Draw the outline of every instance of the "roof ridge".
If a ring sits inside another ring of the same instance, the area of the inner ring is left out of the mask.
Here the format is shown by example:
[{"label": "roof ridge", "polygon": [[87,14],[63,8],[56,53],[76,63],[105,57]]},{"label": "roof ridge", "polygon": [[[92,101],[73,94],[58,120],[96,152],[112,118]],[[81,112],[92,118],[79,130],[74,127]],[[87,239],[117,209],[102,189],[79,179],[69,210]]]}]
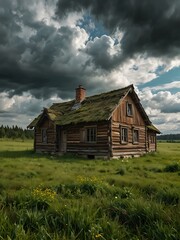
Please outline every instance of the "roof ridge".
[{"label": "roof ridge", "polygon": [[[109,91],[95,94],[96,95],[91,95],[86,97],[82,102],[88,100],[90,98],[96,97],[97,96],[109,94],[115,92],[122,91],[126,89],[128,89],[132,87],[134,88],[133,84],[131,84],[125,87]],[[56,103],[52,103],[52,104],[49,108],[50,110],[53,105],[69,103],[75,101],[75,99],[72,99],[72,100],[61,102]]]},{"label": "roof ridge", "polygon": [[88,98],[95,97],[97,96],[109,94],[115,92],[122,91],[126,89],[128,90],[129,88],[133,87],[134,88],[133,84],[131,84],[127,86],[126,87],[113,90],[105,92],[100,93],[86,97],[85,100],[87,99],[88,101]]},{"label": "roof ridge", "polygon": [[73,99],[71,100],[60,102],[52,103],[52,105],[48,108],[51,108],[51,106],[58,104],[70,103],[71,102],[76,101]]}]

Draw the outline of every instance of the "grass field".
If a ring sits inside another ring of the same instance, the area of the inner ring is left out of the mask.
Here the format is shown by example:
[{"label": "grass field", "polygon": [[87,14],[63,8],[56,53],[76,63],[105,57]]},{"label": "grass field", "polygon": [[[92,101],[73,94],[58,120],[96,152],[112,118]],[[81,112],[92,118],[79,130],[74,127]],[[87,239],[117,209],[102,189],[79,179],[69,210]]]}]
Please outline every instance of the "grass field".
[{"label": "grass field", "polygon": [[140,239],[149,240],[155,239],[156,240],[180,240],[180,143],[159,143],[157,153],[152,153],[140,158],[124,159],[107,161],[103,160],[90,160],[78,158],[71,156],[58,157],[48,155],[36,154],[32,151],[33,141],[10,141],[0,140],[0,239],[24,240],[28,239],[47,240],[53,239],[72,240],[78,239],[87,240],[99,239],[108,240],[136,240]]}]

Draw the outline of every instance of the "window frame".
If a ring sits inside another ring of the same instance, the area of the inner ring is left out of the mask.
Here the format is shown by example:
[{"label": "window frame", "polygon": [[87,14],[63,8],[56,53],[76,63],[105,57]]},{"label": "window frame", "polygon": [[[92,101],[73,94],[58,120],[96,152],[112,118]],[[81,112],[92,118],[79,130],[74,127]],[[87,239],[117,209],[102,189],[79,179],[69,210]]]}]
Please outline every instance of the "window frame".
[{"label": "window frame", "polygon": [[126,114],[128,117],[132,117],[133,115],[133,104],[127,101],[126,104]]},{"label": "window frame", "polygon": [[97,141],[97,126],[87,126],[85,129],[85,141],[88,143],[96,143]]},{"label": "window frame", "polygon": [[[139,131],[140,133],[139,129],[135,128],[133,128],[132,134],[133,144],[139,144]],[[135,137],[134,133],[135,134],[136,131],[137,133],[137,142],[135,138]]]},{"label": "window frame", "polygon": [[48,128],[42,128],[41,131],[42,143],[43,143],[47,144],[48,142],[47,129]]},{"label": "window frame", "polygon": [[[120,135],[121,144],[128,144],[128,127],[122,126],[121,125],[120,130],[121,130]],[[126,135],[125,133],[126,131]]]},{"label": "window frame", "polygon": [[150,136],[150,142],[151,144],[155,144],[155,136],[156,135],[152,134]]}]

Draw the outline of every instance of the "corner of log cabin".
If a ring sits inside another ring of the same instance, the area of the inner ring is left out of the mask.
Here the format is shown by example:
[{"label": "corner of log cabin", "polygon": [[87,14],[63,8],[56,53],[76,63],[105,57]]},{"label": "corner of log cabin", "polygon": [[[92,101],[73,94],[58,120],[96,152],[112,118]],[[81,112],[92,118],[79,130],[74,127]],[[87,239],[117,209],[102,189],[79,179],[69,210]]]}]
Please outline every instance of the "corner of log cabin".
[{"label": "corner of log cabin", "polygon": [[[112,127],[111,125],[112,131],[112,156],[115,157],[122,157],[128,155],[133,156],[137,155],[141,155],[147,152],[146,145],[146,127],[145,120],[144,120],[140,111],[137,102],[136,104],[129,93],[120,103],[119,105],[114,112],[112,116]],[[121,126],[127,128],[128,134],[128,140],[126,144],[122,144],[121,141]],[[138,143],[134,144],[133,141],[133,129],[137,129],[139,133],[139,136]],[[131,104],[132,106],[132,116],[128,116],[127,113],[127,102]]]}]

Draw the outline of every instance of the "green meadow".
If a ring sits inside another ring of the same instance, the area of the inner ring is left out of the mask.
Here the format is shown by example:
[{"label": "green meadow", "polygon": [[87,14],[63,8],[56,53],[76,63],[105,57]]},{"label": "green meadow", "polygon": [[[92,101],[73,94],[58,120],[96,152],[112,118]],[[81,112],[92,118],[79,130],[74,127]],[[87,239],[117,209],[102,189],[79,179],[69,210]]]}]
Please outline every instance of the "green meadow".
[{"label": "green meadow", "polygon": [[77,239],[84,240],[92,240],[96,239],[107,240],[176,240],[180,239],[180,143],[158,143],[158,153],[151,153],[139,158],[111,160],[90,160],[76,157],[71,155],[61,156],[38,154],[33,152],[33,142],[29,140],[25,141],[20,141],[0,140],[0,239],[15,240],[27,240],[31,239],[36,240],[73,240]]}]

